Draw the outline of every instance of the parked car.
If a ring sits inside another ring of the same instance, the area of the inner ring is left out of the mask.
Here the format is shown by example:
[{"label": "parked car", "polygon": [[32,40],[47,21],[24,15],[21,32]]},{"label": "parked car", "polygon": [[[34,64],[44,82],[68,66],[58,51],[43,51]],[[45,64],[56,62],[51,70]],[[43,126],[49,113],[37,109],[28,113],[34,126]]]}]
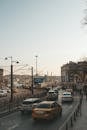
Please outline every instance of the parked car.
[{"label": "parked car", "polygon": [[7,96],[7,91],[5,90],[0,90],[0,97],[4,97]]},{"label": "parked car", "polygon": [[42,102],[38,104],[35,108],[32,109],[32,117],[34,120],[39,119],[43,119],[50,120],[59,115],[61,116],[62,112],[62,108],[60,104],[59,104],[55,101],[42,101]]},{"label": "parked car", "polygon": [[19,107],[19,109],[22,113],[31,111],[33,106],[33,109],[37,104],[41,102],[40,98],[29,98],[24,100],[23,101],[22,103]]},{"label": "parked car", "polygon": [[73,101],[73,97],[71,93],[72,92],[69,92],[65,91],[64,93],[63,91],[62,98],[62,102],[72,102]]}]

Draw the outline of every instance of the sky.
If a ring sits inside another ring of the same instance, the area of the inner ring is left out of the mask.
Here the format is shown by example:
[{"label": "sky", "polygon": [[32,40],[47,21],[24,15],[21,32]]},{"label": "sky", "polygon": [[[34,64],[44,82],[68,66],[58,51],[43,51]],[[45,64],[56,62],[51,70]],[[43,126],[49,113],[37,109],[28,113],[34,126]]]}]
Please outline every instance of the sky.
[{"label": "sky", "polygon": [[0,60],[1,67],[7,64],[10,65],[10,61],[8,61],[8,64],[4,59],[4,57],[8,57],[12,56],[12,61],[17,60],[22,64],[28,64],[30,67],[33,66],[35,71],[36,63],[36,55],[38,56],[37,59],[37,69],[38,73],[58,75],[61,75],[61,66],[71,61],[77,62],[82,57],[86,57],[87,55],[87,34],[86,27],[83,27],[82,23],[84,15],[85,3],[86,5],[85,0],[0,0]]}]

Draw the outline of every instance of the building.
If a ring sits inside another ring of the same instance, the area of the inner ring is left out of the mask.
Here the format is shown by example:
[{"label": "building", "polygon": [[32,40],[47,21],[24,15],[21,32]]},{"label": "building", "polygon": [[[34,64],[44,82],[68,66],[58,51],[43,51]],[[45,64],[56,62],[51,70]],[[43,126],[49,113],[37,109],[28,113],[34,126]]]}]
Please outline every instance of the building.
[{"label": "building", "polygon": [[87,83],[87,61],[83,61],[75,63],[75,62],[70,61],[69,63],[65,64],[61,67],[61,80],[62,82],[66,82],[81,83]]},{"label": "building", "polygon": [[0,89],[2,87],[3,83],[3,69],[0,69]]}]

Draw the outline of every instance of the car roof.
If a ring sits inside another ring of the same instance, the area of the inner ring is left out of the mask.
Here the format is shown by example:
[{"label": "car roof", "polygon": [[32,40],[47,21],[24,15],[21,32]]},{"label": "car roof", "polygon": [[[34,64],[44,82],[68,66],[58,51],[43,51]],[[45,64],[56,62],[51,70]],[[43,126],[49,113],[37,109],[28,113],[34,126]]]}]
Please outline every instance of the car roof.
[{"label": "car roof", "polygon": [[51,89],[51,90],[48,91],[51,92],[55,93],[55,91]]},{"label": "car roof", "polygon": [[68,91],[64,92],[62,93],[64,94],[71,94],[71,92],[66,92]]},{"label": "car roof", "polygon": [[38,100],[40,100],[40,98],[30,98],[26,99],[22,102],[27,101],[32,102]]},{"label": "car roof", "polygon": [[51,104],[55,102],[56,101],[43,101],[38,104]]}]

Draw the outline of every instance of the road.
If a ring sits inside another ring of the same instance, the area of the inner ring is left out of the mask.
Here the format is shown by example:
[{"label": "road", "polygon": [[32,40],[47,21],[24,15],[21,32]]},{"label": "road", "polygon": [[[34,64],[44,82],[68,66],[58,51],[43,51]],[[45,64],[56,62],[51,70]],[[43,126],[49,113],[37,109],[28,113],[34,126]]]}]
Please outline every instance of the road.
[{"label": "road", "polygon": [[[20,111],[16,112],[6,116],[6,117],[1,118],[0,121],[0,130],[58,130],[58,128],[62,125],[73,109],[76,105],[77,103],[77,101],[73,101],[75,102],[69,104],[65,103],[67,104],[62,104],[63,111],[62,113],[62,117],[58,117],[55,119],[51,121],[41,121],[43,120],[38,121],[34,121],[32,118],[31,113],[26,114],[26,113],[22,115]],[[59,97],[59,101],[61,102],[61,97]]]}]

